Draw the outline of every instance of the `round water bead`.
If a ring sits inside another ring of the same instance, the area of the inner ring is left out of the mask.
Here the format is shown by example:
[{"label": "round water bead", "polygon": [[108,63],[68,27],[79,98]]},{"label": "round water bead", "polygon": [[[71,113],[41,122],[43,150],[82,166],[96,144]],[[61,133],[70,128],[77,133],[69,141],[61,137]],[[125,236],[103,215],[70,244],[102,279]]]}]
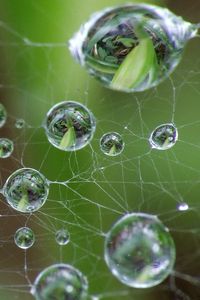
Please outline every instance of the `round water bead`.
[{"label": "round water bead", "polygon": [[68,244],[70,239],[70,236],[68,231],[64,229],[60,229],[62,230],[58,230],[56,233],[55,238],[57,243],[62,246]]},{"label": "round water bead", "polygon": [[15,123],[15,127],[18,129],[20,129],[24,128],[25,124],[25,123],[24,119],[17,119]]},{"label": "round water bead", "polygon": [[38,171],[31,168],[22,168],[14,172],[7,180],[4,186],[4,194],[9,205],[16,210],[24,213],[28,213],[36,211],[41,208],[46,201],[48,196],[49,190],[49,185],[47,179]]},{"label": "round water bead", "polygon": [[50,143],[61,150],[68,151],[72,151],[80,149],[86,146],[91,140],[95,132],[96,124],[93,114],[83,105],[79,103],[71,101],[66,101],[59,103],[52,107],[47,114],[47,116],[44,124],[47,137]]},{"label": "round water bead", "polygon": [[15,243],[19,248],[23,249],[27,249],[33,246],[33,245],[35,241],[35,236],[33,232],[30,228],[26,227],[21,227],[23,228],[19,228],[16,232],[14,238]]},{"label": "round water bead", "polygon": [[93,76],[99,80],[106,86],[113,89],[127,92],[142,91],[158,85],[162,81],[175,69],[181,58],[183,49],[187,41],[197,34],[197,26],[184,21],[182,18],[178,17],[165,8],[144,4],[130,4],[104,10],[92,15],[88,22],[83,25],[70,41],[69,48],[74,58],[88,70]]},{"label": "round water bead", "polygon": [[108,266],[111,271],[122,283],[135,288],[148,288],[159,284],[171,273],[174,265],[176,255],[174,242],[168,230],[157,217],[151,215],[140,213],[133,213],[125,216],[116,223],[107,234],[105,244],[105,259]]},{"label": "round water bead", "polygon": [[156,128],[154,130],[151,134],[149,140],[151,147],[156,149],[159,150],[165,150],[169,149],[174,146],[178,138],[178,133],[177,128],[173,125],[175,124],[168,123],[160,125]]},{"label": "round water bead", "polygon": [[109,156],[116,156],[120,154],[121,154],[124,149],[125,144],[124,143],[122,138],[121,135],[115,132],[110,132],[103,135],[100,141],[100,148],[104,154],[108,155]]},{"label": "round water bead", "polygon": [[5,158],[9,157],[12,153],[14,149],[14,145],[13,143],[10,139],[4,138],[0,138],[0,158]]},{"label": "round water bead", "polygon": [[59,300],[63,299],[74,300],[83,300],[87,299],[87,295],[88,285],[87,280],[80,271],[69,265],[63,264],[55,264],[43,270],[38,276],[35,281],[32,289],[32,293],[37,300]]},{"label": "round water bead", "polygon": [[5,124],[7,117],[7,113],[5,108],[1,102],[0,105],[0,128],[3,127],[4,123]]}]

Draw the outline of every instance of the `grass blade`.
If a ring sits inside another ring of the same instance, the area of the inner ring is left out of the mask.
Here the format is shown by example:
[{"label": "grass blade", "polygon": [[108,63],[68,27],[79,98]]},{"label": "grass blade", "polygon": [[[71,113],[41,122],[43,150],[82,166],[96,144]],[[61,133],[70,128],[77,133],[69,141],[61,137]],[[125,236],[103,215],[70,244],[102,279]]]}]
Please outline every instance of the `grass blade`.
[{"label": "grass blade", "polygon": [[135,88],[138,84],[142,82],[154,64],[155,52],[152,40],[148,37],[143,37],[140,41],[139,45],[134,48],[126,57],[115,74],[112,80],[111,85],[112,88],[118,89]]},{"label": "grass blade", "polygon": [[64,135],[60,143],[60,147],[64,149],[66,149],[75,145],[76,141],[76,136],[75,131],[73,126],[72,126],[70,127],[69,127],[67,131]]}]

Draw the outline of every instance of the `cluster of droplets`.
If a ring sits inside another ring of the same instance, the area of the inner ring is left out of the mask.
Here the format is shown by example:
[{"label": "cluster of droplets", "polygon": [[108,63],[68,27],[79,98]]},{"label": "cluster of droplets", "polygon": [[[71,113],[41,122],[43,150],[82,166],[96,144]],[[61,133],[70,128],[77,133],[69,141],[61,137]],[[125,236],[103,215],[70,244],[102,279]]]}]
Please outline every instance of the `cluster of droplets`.
[{"label": "cluster of droplets", "polygon": [[[10,139],[1,137],[0,140],[0,158],[8,158],[13,153],[14,149],[14,145],[12,141]],[[2,128],[5,124],[7,120],[7,112],[5,108],[1,102],[0,104],[0,128]]]},{"label": "cluster of droplets", "polygon": [[[198,27],[182,20],[166,9],[150,5],[140,5],[136,4],[107,9],[94,15],[70,41],[70,49],[74,57],[94,76],[109,88],[127,92],[142,91],[157,85],[167,77],[175,69],[181,58],[182,52],[187,41],[196,35]],[[176,254],[174,242],[168,230],[156,216],[140,213],[134,213],[126,215],[113,225],[105,237],[105,260],[110,270],[122,283],[135,288],[147,288],[160,284],[173,270]],[[64,151],[75,151],[83,148],[90,143],[94,135],[96,127],[96,121],[91,111],[82,104],[72,101],[64,101],[53,106],[47,114],[43,124],[47,138],[54,147]],[[72,266],[64,264],[55,264],[43,270],[37,277],[32,288],[32,293],[37,300],[62,299],[83,300],[88,298],[88,285],[87,280],[83,274]],[[39,171],[29,168],[23,168],[14,172],[7,180],[3,188],[3,193],[9,205],[14,209],[22,213],[32,213],[38,211],[46,202],[49,191],[49,182]],[[167,150],[174,146],[178,138],[178,131],[174,124],[166,123],[155,128],[148,139],[151,147],[160,150]],[[117,156],[123,152],[125,144],[120,134],[115,132],[109,132],[104,134],[100,140],[100,149],[106,156]],[[35,239],[34,231],[27,227],[22,227],[17,230],[14,236],[15,244],[22,249],[27,249],[34,245]],[[13,142],[5,138],[0,138],[0,158],[10,157],[14,149]],[[67,245],[70,240],[70,235],[67,229],[59,229],[55,235],[55,239],[59,246]],[[5,123],[8,116],[4,107],[0,102],[0,129]],[[17,119],[15,125],[18,130],[26,125],[23,119]],[[189,206],[185,203],[180,203],[178,209],[182,211],[187,210]]]}]

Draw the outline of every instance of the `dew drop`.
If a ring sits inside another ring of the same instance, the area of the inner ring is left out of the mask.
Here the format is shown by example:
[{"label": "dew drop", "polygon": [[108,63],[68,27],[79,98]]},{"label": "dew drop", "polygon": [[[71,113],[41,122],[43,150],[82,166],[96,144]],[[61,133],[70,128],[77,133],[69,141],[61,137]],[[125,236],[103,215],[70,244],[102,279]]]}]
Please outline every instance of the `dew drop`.
[{"label": "dew drop", "polygon": [[33,245],[35,241],[35,236],[33,232],[30,228],[26,227],[21,227],[23,228],[19,228],[16,232],[14,238],[15,243],[19,248],[23,249],[27,249],[33,246]]},{"label": "dew drop", "polygon": [[5,108],[1,102],[0,104],[0,128],[2,128],[6,122],[7,118],[7,113]]},{"label": "dew drop", "polygon": [[111,272],[120,281],[126,285],[136,288],[147,288],[155,286],[161,283],[172,271],[174,265],[176,253],[173,240],[168,230],[157,217],[151,215],[140,213],[134,213],[123,216],[117,223],[116,222],[108,233],[106,237],[105,246],[105,260]]},{"label": "dew drop", "polygon": [[14,145],[12,141],[10,139],[4,138],[0,138],[0,158],[6,158],[10,157],[14,149]]},{"label": "dew drop", "polygon": [[69,42],[69,48],[75,59],[87,69],[89,73],[99,80],[108,87],[117,90],[128,92],[139,91],[143,91],[158,85],[162,81],[173,71],[178,64],[182,56],[182,52],[187,41],[197,35],[197,26],[185,21],[180,17],[178,17],[165,8],[146,4],[131,4],[103,10],[92,15],[88,22],[82,25],[80,29]]},{"label": "dew drop", "polygon": [[187,203],[180,203],[177,207],[178,210],[181,211],[186,211],[190,208],[189,207]]},{"label": "dew drop", "polygon": [[87,280],[83,274],[78,270],[71,266],[66,264],[55,264],[43,270],[37,277],[35,281],[32,289],[32,293],[37,300],[51,300],[49,299],[58,300],[64,299],[77,300],[86,300],[88,295],[88,285]]},{"label": "dew drop", "polygon": [[60,229],[62,230],[58,230],[56,233],[55,238],[57,243],[61,246],[66,245],[68,244],[70,240],[70,236],[68,231],[64,229]]},{"label": "dew drop", "polygon": [[156,128],[154,130],[151,134],[149,140],[151,147],[156,149],[159,150],[165,150],[169,149],[174,146],[178,138],[178,133],[177,129],[173,124],[169,123],[160,125]]},{"label": "dew drop", "polygon": [[15,127],[18,129],[20,129],[24,128],[25,124],[25,123],[24,119],[17,119],[15,123]]},{"label": "dew drop", "polygon": [[96,123],[93,114],[83,105],[79,103],[70,101],[66,101],[57,104],[51,108],[47,114],[46,119],[44,124],[47,137],[50,143],[61,150],[66,151],[73,151],[78,150],[84,147],[92,140],[96,127]]},{"label": "dew drop", "polygon": [[25,213],[30,213],[39,210],[43,206],[47,199],[49,191],[49,185],[47,179],[38,171],[31,168],[22,168],[14,172],[7,180],[4,186],[3,191],[4,189],[4,194],[9,205],[14,209],[20,212]]},{"label": "dew drop", "polygon": [[116,156],[120,154],[121,154],[124,149],[125,144],[124,143],[122,138],[121,135],[115,132],[110,132],[103,135],[100,141],[100,148],[104,154],[108,155],[109,156]]}]

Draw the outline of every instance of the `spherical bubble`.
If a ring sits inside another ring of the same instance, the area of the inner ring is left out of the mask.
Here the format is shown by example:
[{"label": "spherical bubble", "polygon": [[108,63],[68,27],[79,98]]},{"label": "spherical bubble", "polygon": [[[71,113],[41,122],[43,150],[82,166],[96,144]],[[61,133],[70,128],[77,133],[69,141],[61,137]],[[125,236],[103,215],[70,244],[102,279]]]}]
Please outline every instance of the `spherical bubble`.
[{"label": "spherical bubble", "polygon": [[7,117],[7,113],[5,108],[1,102],[0,105],[0,128],[3,127],[4,123],[5,124]]},{"label": "spherical bubble", "polygon": [[20,129],[24,128],[25,124],[25,123],[24,119],[17,119],[15,123],[15,127],[18,129]]},{"label": "spherical bubble", "polygon": [[33,212],[39,210],[43,206],[47,199],[49,191],[49,185],[47,179],[38,171],[31,168],[22,168],[14,172],[7,180],[4,186],[4,194],[9,205],[14,209],[20,212],[24,213],[28,213]]},{"label": "spherical bubble", "polygon": [[108,155],[109,156],[116,156],[120,154],[121,154],[124,149],[125,144],[124,143],[122,138],[121,135],[115,132],[110,132],[103,135],[100,141],[100,148],[104,154]]},{"label": "spherical bubble", "polygon": [[58,230],[56,233],[55,238],[57,243],[62,246],[68,244],[70,239],[70,236],[68,231],[64,229],[60,229],[62,230]]},{"label": "spherical bubble", "polygon": [[35,281],[32,289],[32,293],[37,300],[59,300],[63,299],[74,300],[83,300],[87,299],[87,295],[88,285],[87,280],[80,271],[69,265],[63,264],[55,264],[43,270],[38,276]]},{"label": "spherical bubble", "polygon": [[91,140],[94,134],[96,127],[96,123],[93,114],[83,105],[79,103],[71,101],[66,101],[57,104],[50,109],[47,115],[44,126],[45,126],[46,134],[49,141],[52,145],[64,151],[74,151],[82,148],[86,146]]},{"label": "spherical bubble", "polygon": [[181,58],[183,49],[187,40],[193,37],[197,34],[197,26],[184,21],[182,18],[178,17],[165,8],[144,4],[131,4],[118,7],[106,9],[93,15],[88,22],[83,25],[70,41],[69,48],[72,54],[78,62],[85,66],[89,73],[99,80],[106,86],[113,89],[128,92],[139,91],[143,91],[157,85],[166,78],[175,69]]},{"label": "spherical bubble", "polygon": [[156,128],[154,130],[151,134],[150,138],[149,139],[150,145],[154,148],[158,150],[165,150],[169,149],[174,146],[178,138],[178,133],[177,129],[173,124],[169,123],[168,124],[164,124],[160,125]]},{"label": "spherical bubble", "polygon": [[13,143],[10,139],[4,138],[0,138],[0,158],[5,158],[9,157],[12,153],[14,149],[14,145]]},{"label": "spherical bubble", "polygon": [[147,288],[155,286],[162,282],[172,271],[175,260],[175,246],[172,238],[168,230],[157,217],[150,215],[139,213],[133,213],[125,216],[116,223],[107,234],[105,244],[105,259],[108,266],[111,271],[122,283],[135,288]]},{"label": "spherical bubble", "polygon": [[16,232],[14,238],[15,243],[19,248],[23,249],[27,249],[33,246],[33,245],[35,241],[35,236],[33,232],[30,228],[26,227],[21,227],[23,228],[19,228]]}]

